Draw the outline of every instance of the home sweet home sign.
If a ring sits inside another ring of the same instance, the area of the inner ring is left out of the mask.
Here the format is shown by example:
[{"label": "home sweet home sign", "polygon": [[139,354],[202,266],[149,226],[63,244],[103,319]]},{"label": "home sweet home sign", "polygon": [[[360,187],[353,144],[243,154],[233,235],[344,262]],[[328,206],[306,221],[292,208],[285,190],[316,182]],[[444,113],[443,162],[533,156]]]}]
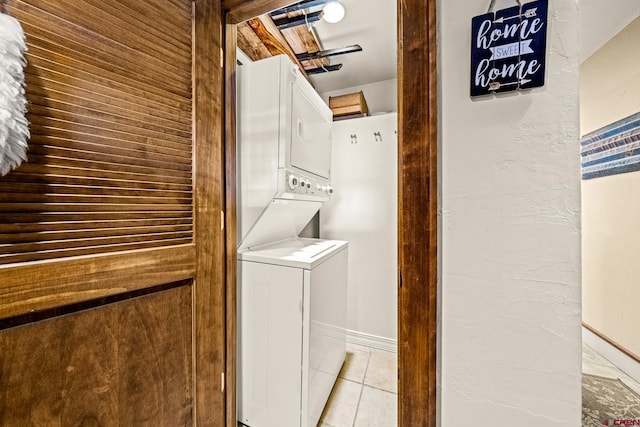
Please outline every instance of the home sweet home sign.
[{"label": "home sweet home sign", "polygon": [[548,0],[540,0],[476,16],[472,20],[471,67],[470,96],[477,96],[544,86]]}]

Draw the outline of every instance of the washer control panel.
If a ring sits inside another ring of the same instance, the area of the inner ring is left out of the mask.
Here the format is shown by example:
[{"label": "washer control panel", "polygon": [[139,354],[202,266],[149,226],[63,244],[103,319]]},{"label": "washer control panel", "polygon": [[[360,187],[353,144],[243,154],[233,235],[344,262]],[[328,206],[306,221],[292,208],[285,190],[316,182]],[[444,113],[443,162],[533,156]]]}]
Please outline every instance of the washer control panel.
[{"label": "washer control panel", "polygon": [[330,185],[323,181],[299,174],[293,173],[287,171],[286,177],[287,187],[287,192],[298,194],[302,194],[323,197],[329,196],[333,193],[333,189]]}]

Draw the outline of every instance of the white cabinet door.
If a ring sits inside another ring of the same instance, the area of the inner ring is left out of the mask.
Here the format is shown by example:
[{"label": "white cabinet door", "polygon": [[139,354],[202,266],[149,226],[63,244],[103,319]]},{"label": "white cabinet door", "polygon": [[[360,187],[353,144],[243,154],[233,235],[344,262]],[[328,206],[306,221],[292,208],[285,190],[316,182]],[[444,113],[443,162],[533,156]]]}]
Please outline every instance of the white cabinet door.
[{"label": "white cabinet door", "polygon": [[252,427],[300,427],[301,423],[302,368],[303,326],[303,273],[302,269],[245,261],[239,261],[238,266],[240,288],[239,303],[239,382],[238,417],[240,422]]}]

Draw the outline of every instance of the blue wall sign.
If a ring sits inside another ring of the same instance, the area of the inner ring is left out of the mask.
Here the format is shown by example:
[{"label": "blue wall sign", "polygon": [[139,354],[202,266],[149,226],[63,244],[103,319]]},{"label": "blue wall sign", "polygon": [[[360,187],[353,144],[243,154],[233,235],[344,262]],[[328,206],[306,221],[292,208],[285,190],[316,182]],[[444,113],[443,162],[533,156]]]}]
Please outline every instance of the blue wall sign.
[{"label": "blue wall sign", "polygon": [[525,4],[477,16],[472,19],[471,63],[470,96],[477,96],[544,86],[545,68],[548,0],[539,0]]}]

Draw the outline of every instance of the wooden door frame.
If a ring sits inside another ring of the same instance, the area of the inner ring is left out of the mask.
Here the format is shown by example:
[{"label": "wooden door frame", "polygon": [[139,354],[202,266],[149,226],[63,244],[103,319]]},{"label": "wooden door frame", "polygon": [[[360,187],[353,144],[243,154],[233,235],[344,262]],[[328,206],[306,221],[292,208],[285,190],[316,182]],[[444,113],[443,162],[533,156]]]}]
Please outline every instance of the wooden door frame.
[{"label": "wooden door frame", "polygon": [[[398,265],[399,269],[398,292],[398,427],[434,427],[436,423],[436,367],[437,331],[437,209],[437,87],[436,64],[436,0],[397,0],[398,22]],[[224,17],[223,27],[224,39],[225,88],[221,98],[225,100],[225,141],[227,282],[226,286],[227,318],[227,391],[227,426],[236,426],[236,265],[236,195],[235,118],[236,24],[292,3],[292,0],[224,0],[222,4]]]}]

